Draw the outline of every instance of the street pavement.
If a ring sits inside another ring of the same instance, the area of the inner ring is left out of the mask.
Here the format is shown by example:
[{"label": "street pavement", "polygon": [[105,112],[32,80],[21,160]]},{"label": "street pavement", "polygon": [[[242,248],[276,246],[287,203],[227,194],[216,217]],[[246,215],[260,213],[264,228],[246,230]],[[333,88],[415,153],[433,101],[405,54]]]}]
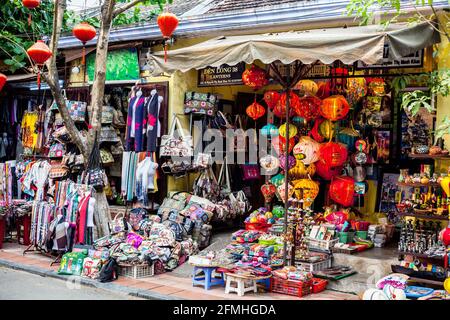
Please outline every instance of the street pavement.
[{"label": "street pavement", "polygon": [[48,277],[44,277],[26,272],[0,267],[0,300],[53,300],[57,299],[70,300],[132,300],[140,299],[129,295],[112,292],[79,284],[74,278],[66,281]]}]

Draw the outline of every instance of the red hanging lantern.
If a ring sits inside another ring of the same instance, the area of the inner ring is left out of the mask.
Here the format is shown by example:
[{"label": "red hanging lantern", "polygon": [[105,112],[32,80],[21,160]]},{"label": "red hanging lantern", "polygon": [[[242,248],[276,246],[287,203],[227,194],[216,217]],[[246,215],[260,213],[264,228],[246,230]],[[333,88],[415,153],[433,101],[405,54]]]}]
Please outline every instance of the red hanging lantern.
[{"label": "red hanging lantern", "polygon": [[354,185],[355,181],[352,177],[344,176],[339,176],[334,178],[330,184],[329,193],[330,199],[341,205],[345,207],[349,207],[353,204],[354,190]]},{"label": "red hanging lantern", "polygon": [[42,40],[38,40],[37,42],[30,47],[27,51],[27,53],[29,56],[37,66],[38,67],[37,80],[38,87],[40,88],[40,82],[41,70],[40,70],[44,64],[52,55],[52,53],[48,46]]},{"label": "red hanging lantern", "polygon": [[[280,98],[276,104],[273,110],[274,115],[280,118],[284,119],[286,116],[286,110],[287,94],[286,92],[282,94],[281,94]],[[290,91],[289,106],[289,116],[291,117],[295,115],[295,110],[298,109],[299,105],[300,99],[294,92]]]},{"label": "red hanging lantern", "polygon": [[250,69],[245,70],[242,75],[242,79],[245,85],[249,86],[251,88],[256,91],[268,84],[267,76],[265,71],[255,65],[251,65]]},{"label": "red hanging lantern", "polygon": [[348,114],[350,107],[346,99],[341,95],[335,95],[324,99],[320,108],[320,112],[322,116],[332,121],[336,121],[344,118]]},{"label": "red hanging lantern", "polygon": [[316,96],[320,98],[320,99],[324,99],[330,96],[331,94],[331,88],[330,81],[322,81],[317,83],[318,85],[318,90],[316,94]]},{"label": "red hanging lantern", "polygon": [[[37,8],[40,4],[40,0],[22,0],[23,7],[24,6],[28,8],[28,9],[32,9]],[[32,21],[31,14],[31,13],[29,13],[28,22],[28,23],[30,26]]]},{"label": "red hanging lantern", "polygon": [[73,30],[73,35],[82,42],[83,46],[82,51],[82,64],[84,67],[85,63],[85,44],[89,41],[95,38],[96,34],[96,29],[88,23],[86,22],[82,22],[74,27]]},{"label": "red hanging lantern", "polygon": [[[284,138],[280,136],[275,136],[277,137],[273,137],[271,141],[272,146],[278,155],[286,154],[285,153],[287,140]],[[288,152],[290,153],[293,149],[295,145],[295,138],[291,138],[290,140],[289,138],[289,148]]]},{"label": "red hanging lantern", "polygon": [[162,34],[165,40],[166,40],[164,46],[165,58],[165,62],[167,62],[167,41],[171,38],[179,23],[179,21],[177,17],[172,13],[168,12],[164,12],[159,15],[157,19],[157,23]]},{"label": "red hanging lantern", "polygon": [[441,239],[443,243],[446,247],[450,246],[450,226],[446,226],[448,227],[441,231],[440,236]]},{"label": "red hanging lantern", "polygon": [[319,114],[319,108],[322,102],[320,99],[314,96],[306,96],[301,98],[300,98],[298,106],[295,109],[296,114],[301,117],[309,121],[316,118]]},{"label": "red hanging lantern", "polygon": [[343,167],[341,166],[336,167],[332,167],[327,164],[324,161],[320,160],[315,163],[316,171],[316,173],[322,178],[325,180],[331,180],[332,178],[341,174]]},{"label": "red hanging lantern", "polygon": [[326,164],[332,167],[342,166],[346,162],[348,154],[346,146],[341,143],[330,142],[326,143],[323,143],[320,147],[319,151],[320,157]]},{"label": "red hanging lantern", "polygon": [[6,75],[5,75],[1,73],[0,74],[0,93],[2,89],[3,88],[7,81],[7,79]]},{"label": "red hanging lantern", "polygon": [[261,186],[261,191],[265,200],[266,203],[270,203],[273,199],[277,191],[276,186],[269,182],[267,182],[267,183]]},{"label": "red hanging lantern", "polygon": [[314,125],[311,131],[310,132],[311,137],[318,142],[322,142],[324,141],[324,137],[320,134],[320,129],[319,131],[320,126],[324,121],[326,119],[321,118],[317,118],[314,123]]},{"label": "red hanging lantern", "polygon": [[255,101],[250,105],[248,106],[246,110],[246,114],[255,121],[264,115],[266,111],[264,107]]},{"label": "red hanging lantern", "polygon": [[270,110],[273,110],[280,98],[280,94],[276,91],[272,90],[268,91],[267,90],[264,94],[264,100]]}]

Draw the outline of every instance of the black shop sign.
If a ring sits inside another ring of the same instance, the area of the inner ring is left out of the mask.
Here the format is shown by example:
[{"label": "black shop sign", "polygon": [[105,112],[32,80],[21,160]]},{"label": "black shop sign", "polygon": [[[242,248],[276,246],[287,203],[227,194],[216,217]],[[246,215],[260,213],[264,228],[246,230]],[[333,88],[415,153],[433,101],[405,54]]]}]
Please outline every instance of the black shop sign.
[{"label": "black shop sign", "polygon": [[239,63],[233,66],[223,65],[219,67],[209,67],[202,69],[198,71],[198,87],[226,86],[233,85],[239,85],[243,84],[242,79],[242,74],[245,70],[245,63]]}]

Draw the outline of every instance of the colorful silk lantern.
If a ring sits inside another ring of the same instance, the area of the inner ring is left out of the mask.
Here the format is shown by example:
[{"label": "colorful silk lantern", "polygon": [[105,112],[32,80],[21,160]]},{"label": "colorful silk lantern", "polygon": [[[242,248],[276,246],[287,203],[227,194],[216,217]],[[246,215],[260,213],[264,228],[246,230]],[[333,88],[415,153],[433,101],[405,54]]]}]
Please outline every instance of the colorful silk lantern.
[{"label": "colorful silk lantern", "polygon": [[337,140],[342,143],[346,145],[348,150],[353,153],[356,149],[355,148],[355,143],[358,139],[360,135],[358,131],[357,131],[352,127],[350,128],[345,128],[340,131],[337,136]]},{"label": "colorful silk lantern", "polygon": [[294,89],[300,90],[306,94],[312,95],[315,96],[318,90],[318,85],[312,80],[301,80],[295,85]]},{"label": "colorful silk lantern", "polygon": [[[23,6],[29,9],[33,9],[37,8],[40,4],[40,1],[42,0],[22,0],[22,2]],[[31,11],[29,14],[28,21],[28,25],[31,25],[32,20]]]},{"label": "colorful silk lantern", "polygon": [[82,65],[85,65],[85,44],[89,41],[95,38],[96,34],[96,29],[88,23],[86,22],[82,22],[74,27],[73,30],[73,35],[82,42],[83,45],[82,50]]},{"label": "colorful silk lantern", "polygon": [[330,81],[321,81],[317,83],[318,85],[318,90],[316,94],[316,96],[320,98],[320,99],[324,99],[330,96],[331,94],[331,86]]},{"label": "colorful silk lantern", "polygon": [[334,178],[330,184],[329,193],[330,199],[341,205],[345,207],[349,207],[353,204],[354,190],[354,178],[347,176],[339,176]]},{"label": "colorful silk lantern", "polygon": [[270,203],[273,199],[277,191],[277,190],[276,186],[269,182],[261,186],[261,191],[265,200],[266,203]]},{"label": "colorful silk lantern", "polygon": [[[295,111],[299,106],[300,99],[293,91],[289,91],[289,108]],[[280,98],[277,104],[279,111],[284,110],[284,115],[286,112],[287,98],[287,94],[285,91],[280,97]]]},{"label": "colorful silk lantern", "polygon": [[280,98],[280,94],[276,91],[272,90],[268,91],[267,90],[264,94],[264,100],[270,110],[273,110]]},{"label": "colorful silk lantern", "polygon": [[7,81],[7,79],[6,75],[5,75],[1,73],[0,74],[0,93]]},{"label": "colorful silk lantern", "polygon": [[299,179],[304,178],[308,176],[313,176],[316,171],[316,167],[313,163],[307,166],[302,162],[303,161],[297,160],[296,165],[292,168],[289,170],[289,174],[292,179]]},{"label": "colorful silk lantern", "polygon": [[267,124],[261,128],[261,133],[262,135],[267,137],[272,136],[277,136],[279,133],[278,128],[274,125],[270,123],[268,124]]},{"label": "colorful silk lantern", "polygon": [[290,155],[288,156],[281,155],[279,158],[279,164],[281,169],[285,170],[289,170],[295,166],[297,161],[294,157]]},{"label": "colorful silk lantern", "polygon": [[325,138],[320,134],[319,129],[320,125],[326,120],[322,118],[318,118],[314,121],[314,125],[310,132],[311,135],[315,141],[319,142],[323,142]]},{"label": "colorful silk lantern", "polygon": [[286,191],[286,185],[283,183],[277,187],[277,193],[280,200],[284,202],[289,199],[294,193],[294,188],[289,182],[288,185],[287,189],[288,191],[288,199],[286,199],[285,195]]},{"label": "colorful silk lantern", "polygon": [[320,134],[324,139],[329,140],[333,137],[335,132],[333,123],[330,120],[326,119],[325,120],[321,122],[318,129]]},{"label": "colorful silk lantern", "polygon": [[319,160],[319,154],[320,144],[311,138],[307,136],[302,136],[297,144],[293,147],[293,153],[297,160],[301,160],[304,164],[308,165],[315,162]]},{"label": "colorful silk lantern", "polygon": [[301,98],[300,97],[299,103],[295,109],[296,114],[301,117],[302,117],[308,121],[317,118],[320,112],[319,109],[321,105],[322,101],[318,98],[314,96],[306,96]]},{"label": "colorful silk lantern", "polygon": [[[285,119],[286,117],[286,110],[285,106],[284,106],[278,102],[274,108],[273,110],[273,114],[277,117],[281,119]],[[293,117],[295,114],[295,113],[294,109],[290,108],[289,113],[289,117]]]},{"label": "colorful silk lantern", "polygon": [[38,87],[40,90],[41,76],[41,69],[46,61],[52,56],[52,53],[48,46],[42,40],[38,40],[37,42],[30,47],[27,51],[27,53],[29,56],[37,66],[38,67],[37,80]]},{"label": "colorful silk lantern", "polygon": [[[292,138],[296,136],[298,131],[296,126],[292,124],[289,124],[289,138]],[[285,123],[279,127],[279,134],[281,137],[286,138],[287,128],[287,124]]]},{"label": "colorful silk lantern", "polygon": [[346,162],[348,154],[347,149],[345,145],[341,143],[329,142],[321,144],[319,151],[320,158],[327,164],[332,167],[342,166]]},{"label": "colorful silk lantern", "polygon": [[327,164],[324,161],[320,160],[315,163],[316,171],[316,172],[322,179],[326,180],[330,180],[334,177],[340,175],[344,167],[340,166],[336,167],[332,167]]},{"label": "colorful silk lantern", "polygon": [[160,14],[157,18],[157,23],[162,34],[165,40],[164,46],[165,58],[165,62],[167,62],[167,40],[169,40],[172,36],[178,25],[179,21],[177,17],[172,13],[168,12],[165,12]]},{"label": "colorful silk lantern", "polygon": [[284,183],[285,180],[285,176],[281,173],[278,174],[274,176],[270,179],[270,182],[277,187]]},{"label": "colorful silk lantern", "polygon": [[255,101],[249,106],[248,106],[246,110],[246,114],[255,121],[264,115],[266,111],[264,107]]},{"label": "colorful silk lantern", "polygon": [[256,91],[268,84],[267,76],[265,71],[255,65],[251,65],[250,69],[245,70],[242,75],[242,79],[245,85],[249,86],[251,88]]},{"label": "colorful silk lantern", "polygon": [[[280,136],[275,136],[277,137],[273,137],[271,141],[272,146],[278,155],[283,154],[285,154],[286,143],[286,139]],[[290,138],[292,139],[289,139],[289,146],[288,152],[290,153],[294,147],[295,143],[295,139],[294,138]]]},{"label": "colorful silk lantern", "polygon": [[350,109],[350,107],[346,99],[341,95],[335,95],[324,99],[320,107],[320,112],[323,117],[332,121],[342,120],[348,113]]},{"label": "colorful silk lantern", "polygon": [[310,179],[299,179],[294,186],[294,190],[296,198],[303,201],[304,206],[309,207],[310,207],[317,196],[319,192],[319,187],[318,183]]}]

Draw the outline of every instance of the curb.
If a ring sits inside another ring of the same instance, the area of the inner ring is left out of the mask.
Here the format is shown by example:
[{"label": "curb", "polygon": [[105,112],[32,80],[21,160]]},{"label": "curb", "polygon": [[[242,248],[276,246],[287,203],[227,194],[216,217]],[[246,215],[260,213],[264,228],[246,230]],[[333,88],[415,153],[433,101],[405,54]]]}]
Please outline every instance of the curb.
[{"label": "curb", "polygon": [[[98,281],[81,277],[76,278],[80,280],[80,284],[86,286],[106,290],[111,292],[120,293],[149,300],[185,300],[178,297],[156,293],[149,290],[144,290],[120,285],[112,283],[102,283]],[[26,272],[44,277],[48,277],[58,279],[64,281],[68,281],[68,275],[60,275],[54,271],[50,271],[45,269],[27,265],[17,263],[2,259],[0,259],[0,266],[7,268]]]}]

